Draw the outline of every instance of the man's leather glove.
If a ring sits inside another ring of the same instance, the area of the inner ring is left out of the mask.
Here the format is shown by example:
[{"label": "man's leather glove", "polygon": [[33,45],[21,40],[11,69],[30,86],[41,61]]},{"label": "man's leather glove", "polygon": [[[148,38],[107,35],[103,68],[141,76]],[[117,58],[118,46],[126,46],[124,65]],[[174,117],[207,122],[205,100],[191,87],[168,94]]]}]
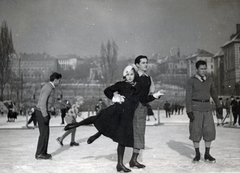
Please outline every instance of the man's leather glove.
[{"label": "man's leather glove", "polygon": [[224,114],[223,113],[223,111],[221,107],[220,107],[216,109],[216,112],[220,115]]},{"label": "man's leather glove", "polygon": [[45,125],[49,125],[50,117],[48,114],[47,116],[43,117],[44,119],[44,123]]},{"label": "man's leather glove", "polygon": [[190,118],[190,122],[193,122],[195,118],[194,114],[192,113],[194,112],[189,112],[187,113],[189,120]]}]

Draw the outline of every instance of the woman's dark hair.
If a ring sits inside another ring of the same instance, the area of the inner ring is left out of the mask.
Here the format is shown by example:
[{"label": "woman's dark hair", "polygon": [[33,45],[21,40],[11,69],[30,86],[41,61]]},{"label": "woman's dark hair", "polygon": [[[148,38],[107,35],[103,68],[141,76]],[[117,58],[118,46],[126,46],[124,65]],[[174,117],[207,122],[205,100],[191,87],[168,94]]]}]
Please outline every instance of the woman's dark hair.
[{"label": "woman's dark hair", "polygon": [[59,79],[63,77],[62,76],[60,73],[55,72],[50,76],[50,80],[51,82],[55,80],[55,79]]},{"label": "woman's dark hair", "polygon": [[200,60],[196,62],[196,66],[195,64],[196,69],[198,69],[200,65],[206,65],[207,67],[207,65],[206,61],[202,60]]}]

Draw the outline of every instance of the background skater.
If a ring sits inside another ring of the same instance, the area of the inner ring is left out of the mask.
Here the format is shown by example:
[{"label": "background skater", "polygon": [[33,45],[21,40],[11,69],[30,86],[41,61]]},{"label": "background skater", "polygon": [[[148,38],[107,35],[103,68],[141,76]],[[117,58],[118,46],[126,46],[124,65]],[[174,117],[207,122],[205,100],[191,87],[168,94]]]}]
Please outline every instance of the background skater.
[{"label": "background skater", "polygon": [[62,77],[62,75],[58,73],[54,72],[50,77],[50,82],[46,83],[41,89],[40,94],[37,105],[35,110],[37,122],[38,122],[39,132],[40,134],[38,140],[37,148],[35,156],[36,159],[51,159],[52,157],[51,155],[47,153],[50,130],[49,127],[50,117],[48,109],[48,104],[49,98],[52,92],[55,88],[57,86],[58,86]]},{"label": "background skater", "polygon": [[[77,122],[76,119],[78,115],[80,106],[83,104],[83,98],[81,96],[77,96],[76,99],[76,103],[71,106],[69,101],[67,106],[66,104],[66,113],[65,120],[67,124],[75,123]],[[60,137],[59,137],[56,139],[58,143],[62,146],[63,146],[63,141],[70,133],[71,135],[71,139],[70,146],[79,146],[79,143],[75,142],[75,140],[76,128],[71,128],[73,129],[68,130]]]}]

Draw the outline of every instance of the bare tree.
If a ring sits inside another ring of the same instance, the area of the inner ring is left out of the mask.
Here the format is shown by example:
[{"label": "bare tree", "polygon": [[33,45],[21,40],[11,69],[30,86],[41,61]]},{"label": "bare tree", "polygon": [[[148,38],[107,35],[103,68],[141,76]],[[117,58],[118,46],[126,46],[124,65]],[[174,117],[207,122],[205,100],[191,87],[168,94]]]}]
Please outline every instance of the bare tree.
[{"label": "bare tree", "polygon": [[1,95],[0,99],[3,100],[3,93],[5,86],[9,80],[11,76],[11,59],[12,57],[15,53],[13,45],[11,29],[10,32],[8,29],[7,22],[4,20],[1,27],[0,34],[0,85]]},{"label": "bare tree", "polygon": [[101,49],[101,57],[100,66],[101,66],[103,82],[107,85],[108,85],[114,82],[115,80],[117,69],[117,54],[118,48],[115,42],[114,41],[110,42],[109,39],[105,47],[103,43],[102,42]]}]

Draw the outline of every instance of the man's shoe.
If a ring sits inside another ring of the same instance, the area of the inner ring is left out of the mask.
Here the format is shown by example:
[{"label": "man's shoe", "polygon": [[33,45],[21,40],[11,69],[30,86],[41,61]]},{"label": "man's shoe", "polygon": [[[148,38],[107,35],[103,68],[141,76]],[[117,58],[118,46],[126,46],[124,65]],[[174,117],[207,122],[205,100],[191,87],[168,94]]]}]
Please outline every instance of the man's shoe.
[{"label": "man's shoe", "polygon": [[41,154],[39,155],[37,155],[36,158],[38,160],[45,160],[52,159],[52,156],[49,154],[44,154],[46,155]]},{"label": "man's shoe", "polygon": [[79,143],[73,142],[72,143],[71,141],[70,146],[79,146]]},{"label": "man's shoe", "polygon": [[45,154],[48,159],[52,159],[52,155],[47,153]]},{"label": "man's shoe", "polygon": [[204,156],[204,160],[212,163],[216,163],[216,159],[214,158],[209,154],[205,154]]},{"label": "man's shoe", "polygon": [[63,144],[61,140],[60,141],[60,137],[59,137],[55,140],[60,144],[58,145],[63,146]]},{"label": "man's shoe", "polygon": [[140,162],[134,161],[130,161],[129,164],[131,168],[134,167],[141,168],[145,168],[146,166],[142,164],[138,163]]},{"label": "man's shoe", "polygon": [[200,161],[201,156],[202,155],[198,154],[193,158],[193,161],[191,162],[195,163]]},{"label": "man's shoe", "polygon": [[131,172],[131,170],[127,168],[122,164],[117,164],[116,168],[118,172],[122,172],[120,171],[127,172]]}]

